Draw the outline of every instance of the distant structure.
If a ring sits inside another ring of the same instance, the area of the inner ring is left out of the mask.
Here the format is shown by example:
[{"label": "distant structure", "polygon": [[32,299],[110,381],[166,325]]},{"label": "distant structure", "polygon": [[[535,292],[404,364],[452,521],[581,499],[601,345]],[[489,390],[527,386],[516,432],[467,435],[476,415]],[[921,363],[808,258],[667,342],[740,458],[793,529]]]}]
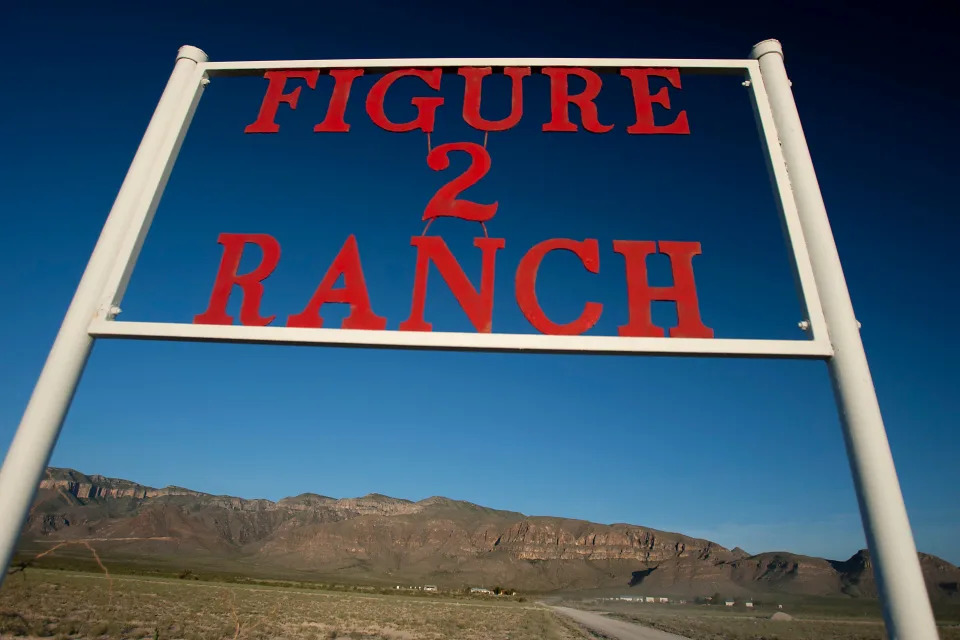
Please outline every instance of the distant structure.
[{"label": "distant structure", "polygon": [[752,601],[747,601],[746,603],[745,601],[745,606],[748,608],[753,608],[754,605]]},{"label": "distant structure", "polygon": [[669,598],[667,597],[660,597],[659,600],[660,603],[669,603]]},{"label": "distant structure", "polygon": [[726,599],[725,604],[727,607],[733,607],[735,603],[735,601],[733,600],[727,600]]},{"label": "distant structure", "polygon": [[470,587],[470,593],[489,595],[493,595],[493,591],[489,589],[481,587]]},{"label": "distant structure", "polygon": [[438,590],[437,586],[435,585],[424,585],[423,587],[423,591],[428,591],[437,592]]},{"label": "distant structure", "polygon": [[646,597],[645,598],[645,602],[650,603],[654,603],[656,598],[648,596]]}]

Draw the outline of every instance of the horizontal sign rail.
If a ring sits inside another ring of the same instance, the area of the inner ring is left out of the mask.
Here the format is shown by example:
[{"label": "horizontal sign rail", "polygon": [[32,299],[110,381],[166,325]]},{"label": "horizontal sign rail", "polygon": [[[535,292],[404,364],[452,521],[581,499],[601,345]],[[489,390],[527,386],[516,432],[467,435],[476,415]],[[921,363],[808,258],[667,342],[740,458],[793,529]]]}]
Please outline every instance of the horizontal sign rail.
[{"label": "horizontal sign rail", "polygon": [[108,338],[331,346],[507,352],[520,352],[737,357],[805,359],[826,359],[834,355],[829,343],[810,340],[702,339],[690,338],[595,336],[567,336],[557,335],[363,330],[168,323],[134,322],[97,319],[90,324],[89,335],[95,338]]},{"label": "horizontal sign rail", "polygon": [[250,74],[270,69],[330,69],[353,68],[388,70],[402,68],[440,67],[445,68],[468,67],[579,67],[599,69],[608,68],[613,71],[617,68],[678,68],[686,70],[713,73],[721,72],[741,73],[757,65],[757,61],[744,59],[632,58],[411,58],[397,59],[278,60],[258,61],[210,62],[198,65],[200,70],[213,76]]}]

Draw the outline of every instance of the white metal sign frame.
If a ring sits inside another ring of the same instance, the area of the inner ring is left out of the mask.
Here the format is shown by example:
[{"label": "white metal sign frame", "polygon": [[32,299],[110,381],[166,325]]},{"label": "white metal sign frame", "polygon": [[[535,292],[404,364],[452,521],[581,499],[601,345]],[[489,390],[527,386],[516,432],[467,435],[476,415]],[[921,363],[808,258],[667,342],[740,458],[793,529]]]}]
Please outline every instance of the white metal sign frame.
[{"label": "white metal sign frame", "polygon": [[[183,123],[170,129],[168,144],[158,153],[165,154],[179,146],[204,83],[217,76],[258,75],[273,69],[314,69],[359,68],[378,71],[402,68],[433,68],[456,69],[463,66],[580,67],[607,69],[655,67],[741,75],[751,92],[761,138],[767,150],[768,167],[773,179],[804,315],[803,325],[811,338],[792,340],[694,339],[658,337],[579,336],[524,334],[395,331],[391,330],[350,330],[326,328],[259,327],[172,323],[126,322],[114,320],[158,200],[145,195],[139,204],[106,284],[97,315],[88,329],[93,337],[201,341],[216,341],[307,345],[328,345],[460,350],[565,352],[623,354],[676,354],[700,356],[739,356],[823,359],[833,354],[794,199],[757,60],[526,58],[520,59],[448,58],[416,59],[259,61],[249,62],[198,62],[187,82],[180,111],[171,115]],[[173,161],[155,168],[161,190]]]},{"label": "white metal sign frame", "polygon": [[[208,62],[206,54],[196,47],[182,46],[172,73],[108,217],[0,471],[0,560],[8,564],[95,339],[112,338],[520,352],[588,353],[822,359],[829,364],[869,547],[873,554],[887,626],[892,638],[936,639],[937,633],[870,374],[833,237],[786,73],[780,43],[772,39],[756,45],[750,59],[449,58]],[[320,69],[353,68],[382,71],[401,68],[466,67],[678,68],[686,71],[740,75],[749,89],[776,196],[804,316],[800,324],[809,337],[795,340],[718,339],[385,331],[115,321],[128,283],[183,140],[204,89],[214,76],[256,75],[271,69]]]}]

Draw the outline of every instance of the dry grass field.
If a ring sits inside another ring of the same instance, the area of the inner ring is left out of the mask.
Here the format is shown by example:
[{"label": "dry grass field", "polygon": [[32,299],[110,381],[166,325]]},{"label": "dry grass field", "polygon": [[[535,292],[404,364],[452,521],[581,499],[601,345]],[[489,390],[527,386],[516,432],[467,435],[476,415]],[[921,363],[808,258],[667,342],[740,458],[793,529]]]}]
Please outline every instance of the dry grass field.
[{"label": "dry grass field", "polygon": [[352,638],[368,640],[439,640],[450,639],[571,640],[584,637],[571,625],[536,604],[510,601],[364,594],[244,585],[164,578],[121,576],[38,569],[10,575],[0,592],[0,634],[3,638],[22,637],[159,639],[303,639]]},{"label": "dry grass field", "polygon": [[[0,639],[49,637],[74,640],[101,638],[161,640],[255,640],[266,639],[313,640],[341,638],[372,640],[578,640],[594,638],[571,622],[534,603],[507,599],[455,598],[431,595],[388,595],[145,576],[118,575],[62,570],[32,568],[9,576],[0,593]],[[616,604],[606,607],[570,602],[575,607],[609,611],[609,615],[698,640],[884,640],[884,627],[869,603],[845,607],[809,605],[790,608],[794,621],[770,621],[772,610],[754,611],[690,605]],[[942,617],[941,640],[960,640],[960,610],[953,608]]]}]

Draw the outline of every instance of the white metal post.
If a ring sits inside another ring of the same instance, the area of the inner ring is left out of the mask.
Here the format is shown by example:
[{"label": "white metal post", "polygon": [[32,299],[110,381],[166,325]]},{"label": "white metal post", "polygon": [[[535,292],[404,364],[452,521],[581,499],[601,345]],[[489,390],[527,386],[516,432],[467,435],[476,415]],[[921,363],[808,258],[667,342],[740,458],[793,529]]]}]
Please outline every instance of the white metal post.
[{"label": "white metal post", "polygon": [[784,63],[782,47],[777,40],[766,40],[756,45],[750,55],[758,61],[767,91],[808,249],[834,353],[828,362],[864,527],[873,563],[888,632],[892,640],[936,640],[938,635],[914,541],[870,372],[836,246]]},{"label": "white metal post", "polygon": [[197,80],[197,65],[207,60],[206,54],[196,47],[184,46],[180,50],[173,70],[108,216],[35,387],[0,471],[0,560],[3,570],[0,578],[2,582],[39,483],[42,478],[94,341],[87,331],[90,323],[98,313],[102,292],[142,195],[147,192],[156,193],[163,187],[152,167],[168,159],[162,157],[164,145],[173,132],[179,132],[191,110],[183,105],[184,100],[193,101],[195,91],[190,90]]}]

